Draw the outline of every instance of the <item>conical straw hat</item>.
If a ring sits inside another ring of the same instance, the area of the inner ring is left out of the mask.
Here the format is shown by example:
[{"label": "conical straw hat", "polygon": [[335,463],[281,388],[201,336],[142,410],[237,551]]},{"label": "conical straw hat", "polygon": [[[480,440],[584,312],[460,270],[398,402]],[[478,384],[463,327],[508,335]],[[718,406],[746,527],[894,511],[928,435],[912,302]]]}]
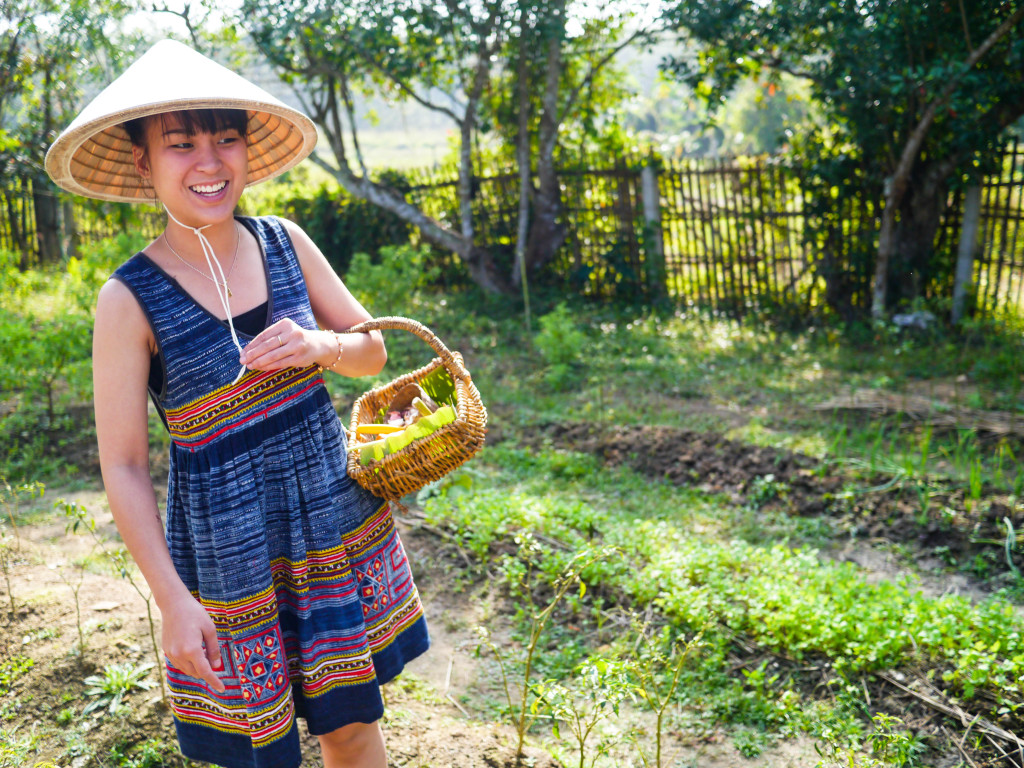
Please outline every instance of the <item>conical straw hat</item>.
[{"label": "conical straw hat", "polygon": [[97,199],[124,202],[149,202],[157,200],[150,183],[139,176],[134,165],[129,137],[121,124],[132,119],[175,110],[220,108],[243,109],[248,112],[248,184],[261,182],[283,173],[304,159],[313,149],[317,137],[314,123],[306,116],[240,76],[182,44],[171,40],[159,41],[89,103],[47,151],[45,169],[57,185],[70,192]]}]

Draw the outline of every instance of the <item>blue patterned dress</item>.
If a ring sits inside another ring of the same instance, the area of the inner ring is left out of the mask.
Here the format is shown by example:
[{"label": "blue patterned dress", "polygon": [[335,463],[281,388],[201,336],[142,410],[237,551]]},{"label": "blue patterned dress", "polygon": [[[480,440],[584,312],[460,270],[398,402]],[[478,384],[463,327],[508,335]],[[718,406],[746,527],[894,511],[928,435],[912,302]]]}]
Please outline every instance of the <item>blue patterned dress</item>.
[{"label": "blue patterned dress", "polygon": [[[239,357],[226,324],[207,311],[144,254],[137,254],[114,273],[136,296],[155,334],[166,373],[165,391],[152,393],[172,438],[166,512],[166,540],[178,574],[211,615],[218,632],[226,693],[220,694],[168,663],[167,671],[175,723],[183,755],[232,768],[291,768],[301,761],[295,717],[305,717],[310,733],[322,735],[352,722],[374,723],[384,710],[379,688],[430,645],[422,608],[388,505],[355,484],[346,474],[345,437],[317,367],[270,372],[250,371],[235,385]],[[305,328],[317,328],[294,249],[280,221],[270,218],[238,219],[255,235],[263,250],[269,297],[267,326],[287,316]],[[253,337],[238,333],[243,345]]]}]

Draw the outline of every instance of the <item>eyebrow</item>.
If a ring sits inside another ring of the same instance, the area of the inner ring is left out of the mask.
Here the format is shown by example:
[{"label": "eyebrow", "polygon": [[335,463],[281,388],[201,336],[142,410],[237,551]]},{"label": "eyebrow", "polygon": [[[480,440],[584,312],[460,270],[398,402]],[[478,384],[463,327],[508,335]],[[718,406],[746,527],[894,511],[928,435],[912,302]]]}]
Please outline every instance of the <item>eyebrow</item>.
[{"label": "eyebrow", "polygon": [[176,134],[182,134],[188,136],[192,135],[191,133],[181,128],[175,128],[166,130],[161,134],[165,137]]}]

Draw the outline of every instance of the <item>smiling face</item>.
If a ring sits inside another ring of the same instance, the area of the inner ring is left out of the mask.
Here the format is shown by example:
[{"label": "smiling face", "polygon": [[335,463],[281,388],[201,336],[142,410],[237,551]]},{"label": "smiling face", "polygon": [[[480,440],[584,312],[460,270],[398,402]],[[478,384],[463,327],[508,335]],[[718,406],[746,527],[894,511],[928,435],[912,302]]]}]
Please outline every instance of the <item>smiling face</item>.
[{"label": "smiling face", "polygon": [[237,126],[237,121],[217,120],[199,122],[189,116],[171,112],[145,119],[131,131],[136,169],[143,178],[149,179],[159,200],[184,224],[195,227],[221,222],[231,218],[247,181],[247,147],[245,136]]}]

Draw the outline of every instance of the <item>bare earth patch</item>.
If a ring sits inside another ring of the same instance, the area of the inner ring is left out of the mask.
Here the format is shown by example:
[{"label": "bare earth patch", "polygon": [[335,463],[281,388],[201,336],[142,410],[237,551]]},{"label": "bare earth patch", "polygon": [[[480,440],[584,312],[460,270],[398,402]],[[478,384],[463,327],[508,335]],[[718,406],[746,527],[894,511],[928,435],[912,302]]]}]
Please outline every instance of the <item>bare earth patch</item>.
[{"label": "bare earth patch", "polygon": [[[94,552],[86,535],[68,535],[61,520],[20,527],[22,546],[14,564],[12,588],[19,608],[16,617],[0,619],[0,664],[25,655],[34,662],[3,694],[2,727],[11,741],[31,745],[17,761],[0,758],[0,767],[30,766],[49,761],[61,768],[88,768],[111,765],[110,750],[115,747],[124,752],[154,738],[172,746],[175,742],[171,716],[160,700],[159,688],[129,693],[126,713],[98,718],[80,716],[88,701],[82,680],[111,663],[147,664],[154,661],[145,603],[126,580],[111,573],[100,557],[88,561],[79,592],[82,625],[88,639],[84,659],[77,652],[78,635],[75,602],[71,590],[53,566],[62,564],[69,579],[78,580],[68,565]],[[494,712],[504,697],[492,664],[475,655],[476,625],[486,624],[497,637],[507,635],[508,627],[498,594],[482,579],[466,580],[463,562],[433,533],[400,522],[401,532],[421,590],[432,636],[432,649],[411,664],[399,679],[385,687],[387,706],[384,724],[391,768],[514,768],[516,735],[512,726],[494,721]],[[698,765],[710,768],[781,768],[814,765],[818,759],[809,738],[782,742],[751,761],[740,754],[722,731],[714,729],[697,737],[676,732],[668,745],[673,765]],[[82,492],[68,497],[90,508],[104,536],[115,532],[101,492]],[[540,736],[531,734],[524,764],[539,768],[559,768],[563,765],[542,748]],[[320,766],[315,739],[302,730],[305,768]],[[185,765],[167,746],[167,765]],[[640,765],[639,757],[626,756],[622,765]]]}]

